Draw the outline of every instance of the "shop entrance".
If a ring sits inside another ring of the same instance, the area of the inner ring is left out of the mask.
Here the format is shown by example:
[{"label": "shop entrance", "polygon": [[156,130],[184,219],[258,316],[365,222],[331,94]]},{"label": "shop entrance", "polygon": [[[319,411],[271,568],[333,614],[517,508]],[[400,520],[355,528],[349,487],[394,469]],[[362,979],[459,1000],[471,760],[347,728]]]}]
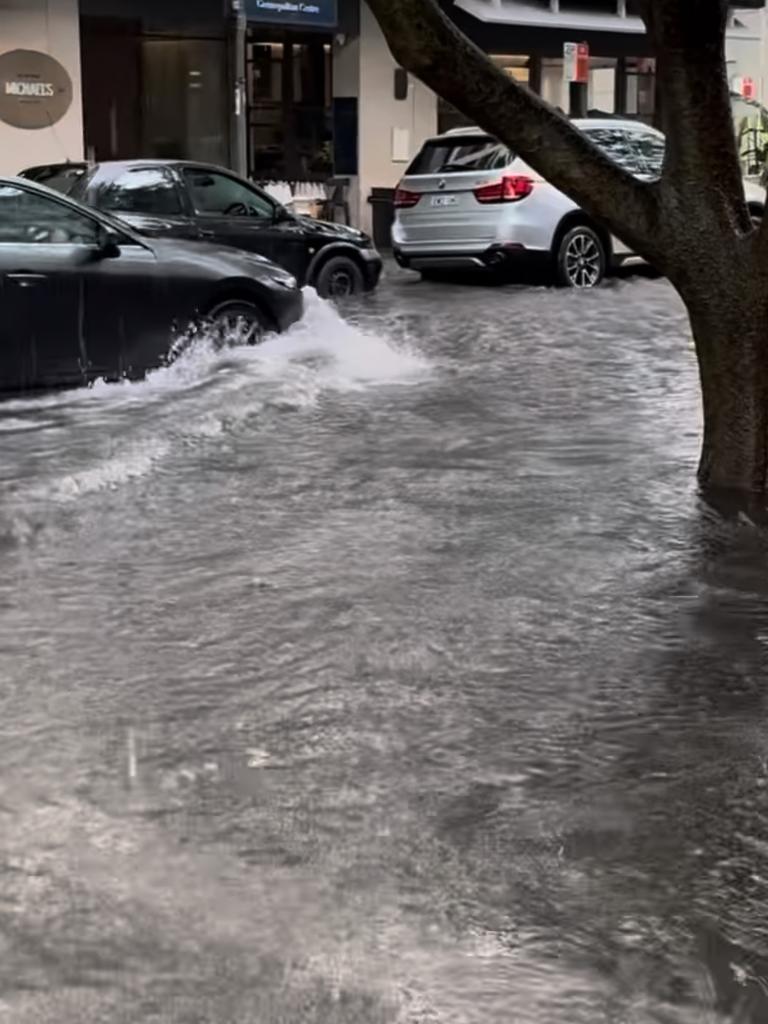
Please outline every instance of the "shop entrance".
[{"label": "shop entrance", "polygon": [[[227,163],[229,150],[229,98],[226,26],[217,4],[204,4],[206,10],[218,11],[219,17],[198,27],[182,18],[155,21],[145,12],[133,17],[81,14],[81,52],[86,153],[97,161],[148,157],[178,158]],[[114,0],[82,0],[82,10],[120,9]],[[151,6],[149,0],[132,5],[138,9]]]},{"label": "shop entrance", "polygon": [[332,130],[332,36],[326,33],[291,31],[255,26],[249,29],[247,40],[248,138],[248,172],[255,181],[324,182],[333,174]]}]

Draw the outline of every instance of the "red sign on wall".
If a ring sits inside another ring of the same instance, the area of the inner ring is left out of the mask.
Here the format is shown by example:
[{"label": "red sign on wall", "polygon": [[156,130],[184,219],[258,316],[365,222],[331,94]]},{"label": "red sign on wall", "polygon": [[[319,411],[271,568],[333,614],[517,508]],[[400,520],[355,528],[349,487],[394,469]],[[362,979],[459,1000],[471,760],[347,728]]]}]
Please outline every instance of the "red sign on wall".
[{"label": "red sign on wall", "polygon": [[588,83],[589,79],[589,47],[587,43],[564,43],[564,66],[565,78],[567,82]]},{"label": "red sign on wall", "polygon": [[744,99],[753,100],[756,98],[756,85],[754,79],[748,76],[743,76],[735,79],[735,91],[739,93]]}]

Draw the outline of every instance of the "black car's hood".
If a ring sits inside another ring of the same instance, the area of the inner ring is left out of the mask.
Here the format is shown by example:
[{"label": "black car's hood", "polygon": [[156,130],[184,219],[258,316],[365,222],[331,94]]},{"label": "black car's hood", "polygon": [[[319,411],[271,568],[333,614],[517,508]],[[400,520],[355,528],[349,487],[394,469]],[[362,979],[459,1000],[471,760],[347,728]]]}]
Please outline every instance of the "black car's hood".
[{"label": "black car's hood", "polygon": [[304,215],[293,215],[296,221],[309,232],[326,237],[330,240],[345,241],[357,246],[370,244],[370,238],[364,233],[347,225],[320,220]]},{"label": "black car's hood", "polygon": [[[364,233],[347,225],[320,220],[304,215],[289,214],[289,222],[296,224],[305,232],[328,241],[346,242],[357,247],[371,245],[371,238]],[[153,238],[171,236],[178,228],[178,221],[167,219],[157,215],[129,213],[120,213],[112,217],[123,221],[140,234]]]}]

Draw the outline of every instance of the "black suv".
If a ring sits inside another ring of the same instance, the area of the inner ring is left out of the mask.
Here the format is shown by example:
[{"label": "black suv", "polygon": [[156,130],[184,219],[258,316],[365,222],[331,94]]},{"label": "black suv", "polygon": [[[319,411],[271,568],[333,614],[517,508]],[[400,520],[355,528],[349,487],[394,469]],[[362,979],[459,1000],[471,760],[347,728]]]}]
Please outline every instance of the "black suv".
[{"label": "black suv", "polygon": [[289,270],[302,285],[313,285],[322,297],[343,297],[376,288],[381,272],[382,260],[366,234],[347,226],[292,214],[260,188],[221,167],[185,161],[145,160],[128,162],[74,163],[35,167],[21,172],[21,177],[38,182],[122,219],[142,235],[204,240],[257,253]]}]

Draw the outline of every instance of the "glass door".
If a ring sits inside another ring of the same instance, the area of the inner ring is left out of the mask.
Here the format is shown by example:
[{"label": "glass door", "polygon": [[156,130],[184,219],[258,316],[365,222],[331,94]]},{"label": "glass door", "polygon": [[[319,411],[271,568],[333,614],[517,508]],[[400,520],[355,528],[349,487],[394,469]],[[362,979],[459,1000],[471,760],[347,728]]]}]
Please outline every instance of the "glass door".
[{"label": "glass door", "polygon": [[227,165],[229,126],[226,79],[227,51],[224,40],[144,38],[142,42],[143,152],[147,157],[188,159]]},{"label": "glass door", "polygon": [[250,32],[247,55],[249,114],[249,174],[254,180],[325,181],[332,175],[332,58],[330,37],[319,33],[273,32],[270,37],[268,29],[259,28]]}]

